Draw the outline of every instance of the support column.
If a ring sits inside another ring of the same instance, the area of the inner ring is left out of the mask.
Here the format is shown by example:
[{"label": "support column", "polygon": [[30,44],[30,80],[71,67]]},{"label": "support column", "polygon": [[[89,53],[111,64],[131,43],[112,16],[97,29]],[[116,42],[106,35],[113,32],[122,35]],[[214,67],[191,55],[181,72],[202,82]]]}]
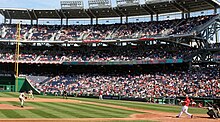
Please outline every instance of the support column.
[{"label": "support column", "polygon": [[160,15],[156,14],[156,21],[159,21],[159,16]]},{"label": "support column", "polygon": [[36,21],[36,25],[38,25],[38,18]]},{"label": "support column", "polygon": [[126,23],[128,23],[128,16],[126,16]]},{"label": "support column", "polygon": [[[216,32],[215,34],[216,38],[215,36],[216,40],[216,43],[220,42],[219,41],[219,35],[217,29],[217,25],[218,27],[217,23],[215,23],[214,28]],[[217,10],[216,13],[217,15]]]},{"label": "support column", "polygon": [[216,35],[216,43],[219,43],[220,42],[219,39],[219,35],[217,31],[215,35]]},{"label": "support column", "polygon": [[98,24],[98,18],[96,18],[96,24]]},{"label": "support column", "polygon": [[182,19],[184,19],[184,14],[185,14],[183,10],[182,12]]},{"label": "support column", "polygon": [[90,18],[90,24],[93,25],[93,18]]},{"label": "support column", "polygon": [[153,20],[153,14],[151,14],[151,23]]},{"label": "support column", "polygon": [[121,15],[120,20],[121,25],[123,22],[123,17]]},{"label": "support column", "polygon": [[33,25],[33,19],[31,19],[31,25]]},{"label": "support column", "polygon": [[217,13],[217,8],[215,6],[214,11],[215,16]]},{"label": "support column", "polygon": [[190,18],[190,12],[187,13],[187,18]]},{"label": "support column", "polygon": [[60,23],[62,27],[63,23],[63,18],[61,18],[61,23]]},{"label": "support column", "polygon": [[4,24],[6,24],[6,18],[4,16]]},{"label": "support column", "polygon": [[66,18],[66,26],[68,26],[68,18]]}]

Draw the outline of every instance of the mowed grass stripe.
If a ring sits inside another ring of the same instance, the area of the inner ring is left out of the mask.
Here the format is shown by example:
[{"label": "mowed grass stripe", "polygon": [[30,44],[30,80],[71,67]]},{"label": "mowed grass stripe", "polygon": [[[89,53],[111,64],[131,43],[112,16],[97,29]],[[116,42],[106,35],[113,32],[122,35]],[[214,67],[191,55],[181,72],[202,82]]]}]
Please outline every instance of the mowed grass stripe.
[{"label": "mowed grass stripe", "polygon": [[138,103],[132,102],[134,103],[128,102],[122,102],[124,101],[117,102],[110,100],[104,100],[102,101],[94,99],[83,99],[85,98],[79,100],[81,100],[89,101],[90,102],[94,102],[106,104],[109,104],[121,106],[133,108],[149,109],[153,110],[158,109],[167,110],[165,109],[170,109],[169,107],[165,106],[152,106],[149,104]]},{"label": "mowed grass stripe", "polygon": [[[4,103],[9,104],[15,106],[20,106],[21,105],[20,102],[12,101],[7,101]],[[26,105],[25,102],[24,105]]]},{"label": "mowed grass stripe", "polygon": [[[132,106],[134,108],[143,109],[158,110],[162,111],[171,110],[171,109],[172,108],[170,108],[166,106],[160,107],[162,106],[149,106],[147,103],[146,105],[136,104],[134,107],[132,103],[113,103],[111,104],[122,106],[131,107]],[[177,111],[176,109],[172,109],[172,110],[173,111],[177,112],[180,110]]]},{"label": "mowed grass stripe", "polygon": [[[28,109],[28,110],[19,110],[19,113],[26,118],[42,118],[42,116],[37,113],[34,113],[31,111],[30,110],[32,110],[32,109]],[[34,109],[33,110],[34,110]]]},{"label": "mowed grass stripe", "polygon": [[65,109],[64,107],[62,108],[58,106],[49,105],[49,103],[37,103],[33,102],[32,104],[43,107],[45,111],[51,110],[49,111],[54,111],[58,114],[55,114],[60,116],[60,118],[92,118],[89,116],[87,116],[87,113],[82,113],[84,114],[79,113],[79,110],[71,110],[71,109],[66,107]]},{"label": "mowed grass stripe", "polygon": [[127,115],[123,115],[118,113],[110,112],[106,110],[106,111],[101,110],[92,108],[88,106],[84,106],[83,104],[78,104],[64,103],[66,104],[58,103],[52,103],[54,104],[58,106],[58,105],[61,106],[73,109],[73,110],[82,111],[87,113],[87,115],[91,115],[92,118],[98,118],[98,117],[102,118],[106,117],[111,118],[118,118],[127,117]]},{"label": "mowed grass stripe", "polygon": [[[97,99],[87,98],[75,98],[73,99],[84,101],[94,102],[106,104],[109,104],[121,106],[132,108],[142,109],[153,110],[168,112],[171,112],[175,113],[180,111],[181,106],[172,105],[168,106],[170,105],[153,104],[149,104],[140,102],[136,102],[126,101],[117,100],[117,103],[116,100],[105,100],[101,101]],[[204,114],[207,112],[199,108],[194,108],[190,107],[189,112],[193,113]]]},{"label": "mowed grass stripe", "polygon": [[[25,117],[23,118],[31,118],[29,117],[34,118],[41,118],[43,117],[38,114],[32,113],[31,111],[27,110],[26,111],[25,108],[26,106],[30,106],[31,105],[27,105],[25,103],[24,109],[24,110],[13,110],[20,113],[18,114],[22,114],[21,115]],[[8,102],[3,102],[3,104],[10,104],[11,105],[20,107],[20,102],[10,101],[6,101]],[[7,117],[2,116],[4,117],[2,117],[0,112],[0,118],[9,118]]]},{"label": "mowed grass stripe", "polygon": [[[46,108],[53,109],[53,110],[61,112],[63,114],[67,114],[67,117],[76,118],[80,118],[78,117],[83,118],[88,118],[91,116],[86,116],[86,114],[79,114],[78,110],[74,110],[69,108],[70,107],[62,107],[52,104],[48,102],[49,103],[37,103],[38,105],[43,107]],[[65,118],[63,115],[62,118]]]},{"label": "mowed grass stripe", "polygon": [[17,97],[18,99],[19,94],[15,92],[3,92],[4,95],[11,97]]},{"label": "mowed grass stripe", "polygon": [[[59,109],[63,111],[63,110],[67,110],[66,111],[71,113],[71,115],[73,115],[78,118],[79,118],[77,115],[78,115],[81,116],[80,119],[81,117],[84,118],[95,118],[93,117],[102,118],[103,116],[99,114],[101,113],[94,113],[94,112],[92,113],[88,113],[88,111],[84,111],[81,107],[80,105],[80,109],[71,108],[68,106],[61,106],[64,104],[68,104],[66,103],[62,103],[58,104],[54,103],[47,103],[48,106],[53,107],[56,109]],[[76,115],[76,112],[78,114]]]},{"label": "mowed grass stripe", "polygon": [[[165,107],[166,105],[166,107],[169,105],[152,104],[149,104],[142,102],[129,101],[115,100],[105,99],[107,100],[100,100],[92,98],[73,98],[79,100],[92,102],[101,103],[118,105],[128,104],[137,105],[142,105],[146,106],[144,105],[150,106],[161,107]],[[176,106],[170,106],[168,107],[177,108],[177,106]]]},{"label": "mowed grass stripe", "polygon": [[117,108],[108,107],[104,106],[100,106],[92,104],[85,103],[87,104],[82,104],[83,106],[88,107],[95,109],[98,109],[104,111],[112,112],[120,114],[130,114],[137,113],[137,111],[126,110]]},{"label": "mowed grass stripe", "polygon": [[[141,109],[154,110],[161,111],[177,113],[180,111],[181,106],[177,106],[171,107],[166,105],[162,106],[163,105],[155,106],[157,105],[152,106],[152,104],[140,104],[136,103],[134,106],[134,103],[129,102],[123,103],[125,102],[121,102],[119,103],[110,103],[110,104],[122,106],[133,108]],[[190,112],[193,111],[193,113],[201,113],[198,108],[194,109],[196,108],[191,108]]]},{"label": "mowed grass stripe", "polygon": [[0,118],[8,118],[6,115],[1,112],[1,111],[5,111],[4,110],[0,110]]},{"label": "mowed grass stripe", "polygon": [[89,114],[89,118],[99,118],[112,117],[116,117],[118,116],[119,118],[119,115],[116,114],[114,115],[113,116],[111,112],[100,111],[95,109],[90,109],[92,108],[85,107],[80,104],[76,104],[60,103],[50,103],[48,104],[52,104],[56,106],[68,108],[71,108],[71,110],[75,110],[77,111],[81,114],[86,114],[88,116]]},{"label": "mowed grass stripe", "polygon": [[6,116],[8,118],[24,118],[26,117],[20,114],[20,110],[0,110],[0,112]]},{"label": "mowed grass stripe", "polygon": [[[34,114],[38,114],[37,115],[42,117],[40,118],[61,118],[58,116],[54,115],[54,114],[52,111],[53,114],[51,114],[51,111],[44,110],[34,109],[29,109],[28,111]],[[33,117],[28,117],[31,118]],[[50,112],[50,113],[49,114],[49,112]]]},{"label": "mowed grass stripe", "polygon": [[[15,95],[8,94],[8,92],[0,92],[0,97],[9,98],[15,97]],[[18,97],[18,96],[17,95],[17,97]]]},{"label": "mowed grass stripe", "polygon": [[[41,112],[45,113],[43,114],[40,113],[41,117],[42,115],[44,116],[42,117],[51,118],[64,118],[62,116],[66,117],[66,114],[63,113],[58,111],[59,110],[50,107],[44,104],[47,104],[45,103],[41,103],[33,102],[29,102],[29,104],[37,108],[37,110],[40,110]],[[29,110],[32,112],[36,113],[38,111],[33,111]],[[45,116],[44,114],[46,114]]]}]

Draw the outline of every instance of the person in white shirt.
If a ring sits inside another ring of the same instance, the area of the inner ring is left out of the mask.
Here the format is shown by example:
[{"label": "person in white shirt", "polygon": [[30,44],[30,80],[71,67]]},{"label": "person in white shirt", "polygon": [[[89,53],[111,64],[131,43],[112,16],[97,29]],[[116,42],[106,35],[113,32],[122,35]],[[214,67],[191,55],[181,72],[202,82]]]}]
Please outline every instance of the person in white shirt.
[{"label": "person in white shirt", "polygon": [[21,103],[21,107],[23,108],[25,99],[25,95],[24,92],[21,92],[19,96],[19,99]]},{"label": "person in white shirt", "polygon": [[31,98],[34,99],[33,92],[34,91],[30,90],[28,92],[28,98],[31,99]]}]

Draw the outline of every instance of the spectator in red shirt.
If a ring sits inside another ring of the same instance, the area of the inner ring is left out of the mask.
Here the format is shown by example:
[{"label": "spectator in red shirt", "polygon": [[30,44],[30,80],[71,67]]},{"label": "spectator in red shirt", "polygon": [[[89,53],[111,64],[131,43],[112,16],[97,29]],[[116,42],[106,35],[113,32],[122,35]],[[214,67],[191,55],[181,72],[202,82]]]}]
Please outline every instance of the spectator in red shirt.
[{"label": "spectator in red shirt", "polygon": [[186,95],[186,97],[185,101],[182,102],[182,106],[183,104],[181,111],[176,117],[178,118],[184,113],[186,113],[189,117],[193,118],[193,115],[189,113],[188,114],[188,109],[190,102],[190,98],[189,100],[188,95]]}]

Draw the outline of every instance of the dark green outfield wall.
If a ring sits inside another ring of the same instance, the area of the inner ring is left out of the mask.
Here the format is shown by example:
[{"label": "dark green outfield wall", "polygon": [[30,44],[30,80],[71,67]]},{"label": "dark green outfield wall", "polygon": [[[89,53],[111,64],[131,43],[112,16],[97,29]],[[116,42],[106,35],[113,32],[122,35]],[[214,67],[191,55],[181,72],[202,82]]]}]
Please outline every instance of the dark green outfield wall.
[{"label": "dark green outfield wall", "polygon": [[15,90],[15,78],[13,74],[1,73],[0,74],[0,92],[14,92]]}]

